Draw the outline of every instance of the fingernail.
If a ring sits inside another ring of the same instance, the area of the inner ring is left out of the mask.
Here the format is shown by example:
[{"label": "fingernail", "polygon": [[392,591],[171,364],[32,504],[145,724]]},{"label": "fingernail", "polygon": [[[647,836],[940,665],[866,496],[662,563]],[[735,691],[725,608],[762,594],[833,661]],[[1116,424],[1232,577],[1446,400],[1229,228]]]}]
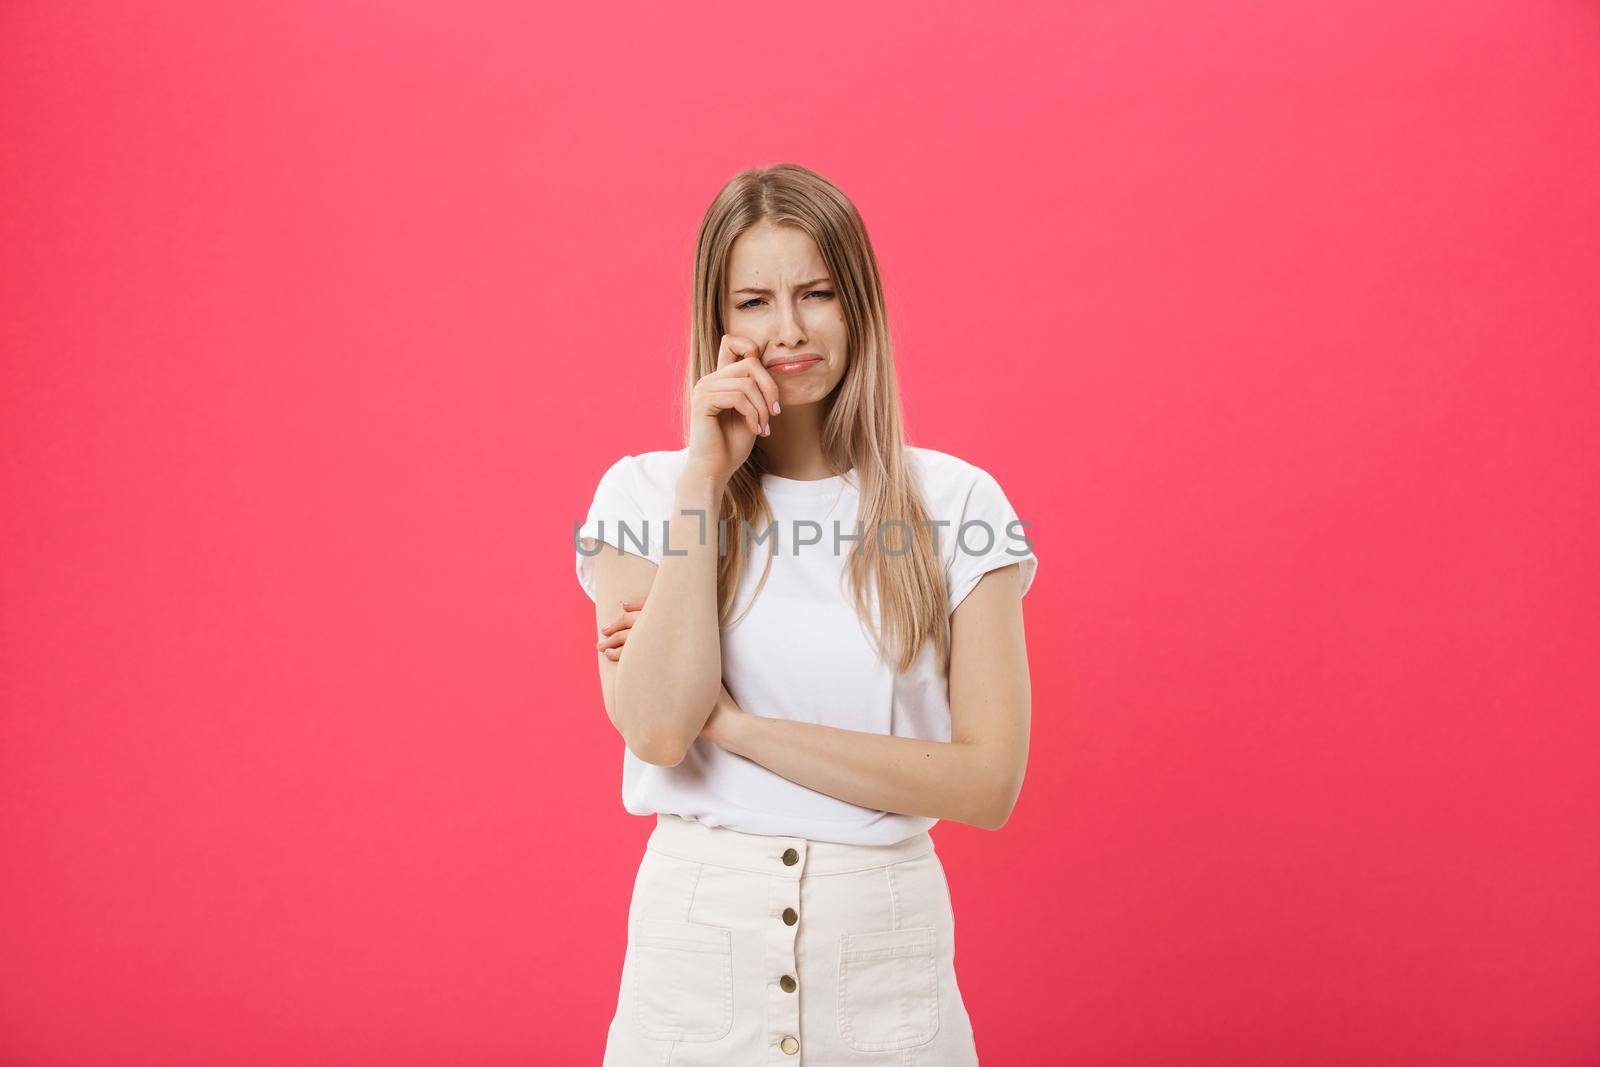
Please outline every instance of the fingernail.
[{"label": "fingernail", "polygon": [[781,413],[781,405],[778,401],[774,401],[773,406],[773,411],[776,415],[776,413]]}]

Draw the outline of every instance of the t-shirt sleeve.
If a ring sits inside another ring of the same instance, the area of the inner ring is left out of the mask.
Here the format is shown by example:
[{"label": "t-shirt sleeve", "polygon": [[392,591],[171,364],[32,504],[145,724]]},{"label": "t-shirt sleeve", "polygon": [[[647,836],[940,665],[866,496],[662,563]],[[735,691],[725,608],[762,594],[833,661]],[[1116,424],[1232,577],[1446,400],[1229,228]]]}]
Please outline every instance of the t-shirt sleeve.
[{"label": "t-shirt sleeve", "polygon": [[637,456],[623,456],[601,476],[586,518],[575,533],[576,571],[579,584],[592,601],[598,600],[595,585],[596,560],[599,554],[612,550],[602,547],[602,542],[657,563],[661,562],[661,525],[648,503],[647,487],[639,474]]},{"label": "t-shirt sleeve", "polygon": [[953,554],[948,565],[949,610],[952,614],[986,572],[1020,562],[1019,575],[1023,594],[1030,587],[1037,567],[1037,560],[1025,528],[996,479],[986,471],[977,468],[958,521],[943,534],[951,539]]}]

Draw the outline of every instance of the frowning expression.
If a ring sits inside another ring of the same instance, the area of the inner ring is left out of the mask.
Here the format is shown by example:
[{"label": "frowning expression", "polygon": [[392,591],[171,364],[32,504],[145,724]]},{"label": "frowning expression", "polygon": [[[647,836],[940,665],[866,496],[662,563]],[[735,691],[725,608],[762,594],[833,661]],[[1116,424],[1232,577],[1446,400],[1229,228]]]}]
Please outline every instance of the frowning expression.
[{"label": "frowning expression", "polygon": [[828,396],[843,376],[848,363],[848,330],[836,288],[814,240],[806,231],[794,226],[774,224],[764,220],[750,227],[736,239],[729,253],[724,310],[725,332],[750,338],[761,346],[762,361],[779,385],[781,402],[785,407],[819,401]]}]

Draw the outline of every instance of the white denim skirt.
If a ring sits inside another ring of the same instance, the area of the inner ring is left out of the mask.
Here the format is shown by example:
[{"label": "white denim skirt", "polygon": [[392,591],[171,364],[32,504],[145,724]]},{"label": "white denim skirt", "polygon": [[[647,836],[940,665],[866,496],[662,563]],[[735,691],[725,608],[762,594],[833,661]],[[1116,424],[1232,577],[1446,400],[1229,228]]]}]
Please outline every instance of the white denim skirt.
[{"label": "white denim skirt", "polygon": [[752,834],[659,813],[635,879],[628,917],[627,944],[616,1010],[608,1031],[603,1067],[828,1067],[841,1064],[892,1067],[971,1067],[978,1064],[973,1032],[956,980],[953,906],[945,873],[927,831],[893,845],[862,845]]}]

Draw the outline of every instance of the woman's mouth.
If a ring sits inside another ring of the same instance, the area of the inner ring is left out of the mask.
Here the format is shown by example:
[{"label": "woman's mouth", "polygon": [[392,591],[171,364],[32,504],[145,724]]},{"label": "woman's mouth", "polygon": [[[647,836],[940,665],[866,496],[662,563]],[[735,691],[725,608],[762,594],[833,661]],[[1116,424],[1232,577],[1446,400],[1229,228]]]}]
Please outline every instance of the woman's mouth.
[{"label": "woman's mouth", "polygon": [[821,364],[822,360],[814,357],[775,363],[768,368],[773,375],[791,375],[805,372],[813,367]]}]

